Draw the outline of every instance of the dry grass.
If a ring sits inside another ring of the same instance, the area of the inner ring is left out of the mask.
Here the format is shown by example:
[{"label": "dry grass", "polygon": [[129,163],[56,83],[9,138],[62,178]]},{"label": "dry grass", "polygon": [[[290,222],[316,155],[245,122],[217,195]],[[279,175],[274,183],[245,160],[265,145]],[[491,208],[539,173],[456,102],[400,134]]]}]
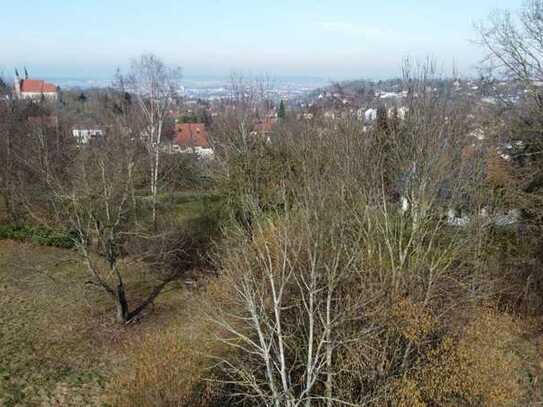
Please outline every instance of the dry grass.
[{"label": "dry grass", "polygon": [[[41,403],[55,405],[82,405],[94,403],[100,391],[103,375],[100,360],[95,356],[103,351],[97,349],[93,333],[102,321],[94,315],[89,319],[90,301],[97,301],[100,305],[100,298],[83,289],[83,274],[70,252],[50,248],[36,247],[3,240],[0,244],[0,307],[2,311],[0,315],[0,361],[0,405],[33,405]],[[79,394],[71,399],[66,393]],[[76,279],[73,285],[68,277]]]},{"label": "dry grass", "polygon": [[[49,247],[42,247],[8,241],[0,241],[0,337],[0,406],[20,406],[33,405],[74,406],[101,405],[101,397],[113,371],[131,357],[124,344],[175,322],[186,300],[184,292],[174,287],[158,299],[155,304],[148,312],[153,314],[153,318],[144,318],[138,325],[126,327],[120,326],[113,321],[110,300],[101,292],[84,285],[86,274],[73,252]],[[129,279],[131,291],[147,287],[146,281],[135,281]]]},{"label": "dry grass", "polygon": [[209,330],[202,321],[189,324],[185,322],[146,334],[123,347],[123,352],[127,359],[123,367],[114,376],[107,390],[106,401],[115,407],[148,406],[161,406],[168,407],[221,405],[221,384],[211,381],[213,374],[210,368],[215,362],[209,355],[219,355],[219,344],[213,340]]}]

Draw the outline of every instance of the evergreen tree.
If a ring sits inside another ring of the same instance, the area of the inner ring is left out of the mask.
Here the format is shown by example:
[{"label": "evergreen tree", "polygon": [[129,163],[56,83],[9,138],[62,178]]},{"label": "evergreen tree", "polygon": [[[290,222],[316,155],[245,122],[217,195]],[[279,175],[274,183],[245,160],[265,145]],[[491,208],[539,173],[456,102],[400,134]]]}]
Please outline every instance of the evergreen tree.
[{"label": "evergreen tree", "polygon": [[278,118],[281,119],[285,119],[286,117],[286,109],[283,100],[281,100],[279,105],[278,112]]}]

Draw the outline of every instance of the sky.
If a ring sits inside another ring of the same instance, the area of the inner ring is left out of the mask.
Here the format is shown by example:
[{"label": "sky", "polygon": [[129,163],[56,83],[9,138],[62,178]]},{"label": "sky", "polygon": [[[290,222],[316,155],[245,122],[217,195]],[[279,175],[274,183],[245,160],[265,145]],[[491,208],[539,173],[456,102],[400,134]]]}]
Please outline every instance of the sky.
[{"label": "sky", "polygon": [[471,74],[484,52],[472,42],[478,38],[473,24],[484,19],[495,9],[519,9],[523,0],[190,0],[0,0],[3,17],[0,27],[0,69],[11,74],[13,68],[26,66],[34,77],[108,78],[120,67],[124,70],[131,59],[145,52],[152,52],[169,64],[182,67],[185,76],[228,76],[232,71],[257,75],[268,74],[274,76],[312,76],[336,80],[360,78],[382,79],[399,75],[403,57],[418,59],[431,57],[446,71],[454,64],[464,73]]}]

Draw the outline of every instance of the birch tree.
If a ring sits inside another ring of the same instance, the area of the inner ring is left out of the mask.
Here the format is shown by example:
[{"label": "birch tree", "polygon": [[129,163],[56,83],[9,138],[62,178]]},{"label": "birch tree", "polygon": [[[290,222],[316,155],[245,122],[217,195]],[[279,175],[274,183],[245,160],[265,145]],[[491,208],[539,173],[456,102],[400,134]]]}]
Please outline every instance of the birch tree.
[{"label": "birch tree", "polygon": [[134,99],[142,121],[142,132],[140,136],[145,143],[150,157],[150,189],[152,205],[152,221],[155,229],[157,225],[157,213],[158,195],[160,190],[161,148],[163,127],[166,118],[175,104],[178,93],[179,80],[181,75],[180,68],[169,67],[154,54],[144,54],[132,61],[129,72],[126,76],[119,75],[118,81],[122,86]]},{"label": "birch tree", "polygon": [[222,286],[233,290],[218,295],[226,295],[224,301],[218,302],[220,308],[211,308],[210,317],[225,334],[220,338],[228,347],[239,352],[239,358],[222,358],[220,362],[227,377],[226,381],[238,388],[237,396],[270,407],[286,406],[291,407],[318,405],[350,404],[335,398],[334,377],[337,367],[334,363],[334,357],[343,340],[341,326],[347,320],[345,308],[341,308],[341,292],[349,276],[349,270],[354,271],[353,259],[341,241],[335,239],[341,225],[334,222],[325,228],[315,222],[317,214],[307,213],[280,221],[268,221],[255,226],[252,239],[243,244],[226,258],[223,278],[227,281]]}]

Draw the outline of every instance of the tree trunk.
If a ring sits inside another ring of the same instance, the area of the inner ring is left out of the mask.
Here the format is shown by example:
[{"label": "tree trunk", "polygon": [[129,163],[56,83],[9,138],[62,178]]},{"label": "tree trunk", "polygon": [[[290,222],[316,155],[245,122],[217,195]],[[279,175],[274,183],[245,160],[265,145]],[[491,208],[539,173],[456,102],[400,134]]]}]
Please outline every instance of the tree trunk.
[{"label": "tree trunk", "polygon": [[160,284],[154,288],[145,300],[136,308],[132,312],[128,313],[126,321],[129,321],[141,313],[148,306],[153,303],[154,299],[159,295],[166,286],[177,277],[171,277]]},{"label": "tree trunk", "polygon": [[159,158],[158,145],[155,153],[152,174],[152,214],[153,230],[157,231],[157,212],[158,190],[158,180],[159,162]]},{"label": "tree trunk", "polygon": [[[158,183],[160,160],[160,149],[162,126],[162,122],[163,121],[159,120],[156,138],[153,167],[152,174],[152,197],[153,201],[152,206],[152,217],[153,227],[156,232],[157,229],[157,215],[158,187]],[[153,125],[153,132],[155,127]]]},{"label": "tree trunk", "polygon": [[120,282],[117,286],[116,295],[116,317],[117,321],[123,323],[128,321],[129,319],[128,304],[126,298],[124,287]]}]

